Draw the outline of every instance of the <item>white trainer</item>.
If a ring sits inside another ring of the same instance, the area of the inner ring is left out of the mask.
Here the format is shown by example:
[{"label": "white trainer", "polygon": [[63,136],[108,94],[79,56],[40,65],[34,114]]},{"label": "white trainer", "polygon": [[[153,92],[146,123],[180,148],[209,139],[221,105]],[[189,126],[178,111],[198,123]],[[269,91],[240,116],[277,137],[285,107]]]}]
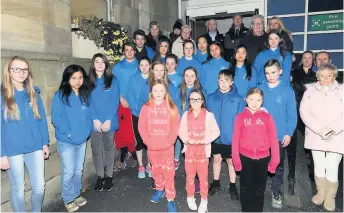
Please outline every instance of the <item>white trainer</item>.
[{"label": "white trainer", "polygon": [[208,212],[207,206],[208,202],[208,200],[201,200],[200,204],[198,208],[198,213],[204,213]]},{"label": "white trainer", "polygon": [[189,208],[194,211],[197,210],[197,206],[195,200],[195,198],[193,197],[187,197],[187,203]]}]

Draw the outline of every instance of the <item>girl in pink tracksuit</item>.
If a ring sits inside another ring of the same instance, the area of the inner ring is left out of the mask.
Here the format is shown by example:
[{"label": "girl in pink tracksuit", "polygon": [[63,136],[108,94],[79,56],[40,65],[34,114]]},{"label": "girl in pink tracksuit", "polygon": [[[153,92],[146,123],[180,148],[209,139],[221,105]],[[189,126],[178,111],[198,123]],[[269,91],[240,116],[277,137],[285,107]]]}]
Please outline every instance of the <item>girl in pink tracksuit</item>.
[{"label": "girl in pink tracksuit", "polygon": [[[263,108],[261,106],[263,102],[263,91],[258,88],[252,88],[247,92],[246,101],[248,106],[242,113],[238,114],[235,120],[232,147],[232,159],[236,171],[241,171],[240,176],[240,197],[242,209],[243,212],[262,212],[264,203],[264,194],[266,186],[267,172],[274,173],[279,163],[279,147],[275,123],[272,116]],[[270,154],[270,148],[271,150],[271,157]]]},{"label": "girl in pink tracksuit", "polygon": [[174,201],[176,193],[174,183],[175,170],[174,169],[174,144],[178,134],[180,121],[180,117],[176,106],[173,102],[168,92],[167,84],[162,80],[155,80],[152,84],[148,102],[142,107],[139,117],[138,129],[144,143],[147,145],[149,161],[151,162],[152,170],[152,176],[155,182],[156,190],[151,199],[151,202],[158,203],[160,199],[166,195],[168,202],[168,212],[176,212],[176,206]]},{"label": "girl in pink tracksuit", "polygon": [[185,144],[182,152],[185,152],[185,163],[186,179],[187,201],[188,205],[191,210],[197,210],[197,207],[194,196],[195,191],[194,182],[196,174],[198,175],[200,183],[201,202],[197,212],[207,212],[208,184],[208,171],[209,159],[211,152],[211,142],[218,138],[220,134],[219,128],[214,117],[213,113],[209,112],[205,109],[205,101],[203,93],[199,90],[193,90],[188,97],[189,103],[189,111],[185,112],[182,117],[179,130],[179,136]]}]

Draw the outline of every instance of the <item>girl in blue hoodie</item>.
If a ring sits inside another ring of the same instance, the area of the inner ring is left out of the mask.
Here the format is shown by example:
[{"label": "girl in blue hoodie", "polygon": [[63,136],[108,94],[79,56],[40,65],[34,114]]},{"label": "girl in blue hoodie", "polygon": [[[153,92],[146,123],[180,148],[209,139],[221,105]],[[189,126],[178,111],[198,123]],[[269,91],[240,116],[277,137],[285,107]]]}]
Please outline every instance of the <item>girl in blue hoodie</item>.
[{"label": "girl in blue hoodie", "polygon": [[[181,117],[186,111],[190,110],[188,108],[188,99],[189,95],[192,90],[197,90],[202,91],[202,87],[201,86],[198,78],[197,71],[194,67],[188,67],[184,70],[183,75],[183,80],[180,86],[176,89],[175,93],[177,98],[176,99],[176,104],[178,108]],[[179,139],[177,139],[175,146],[175,169],[177,170],[179,166],[179,160],[181,149],[181,143]]]},{"label": "girl in blue hoodie", "polygon": [[[94,163],[97,176],[97,180],[93,190],[100,191],[104,190],[109,191],[113,188],[112,176],[115,158],[115,150],[113,141],[114,139],[114,133],[118,128],[118,118],[117,114],[120,96],[119,85],[116,77],[111,73],[109,61],[106,56],[100,53],[98,53],[93,56],[89,72],[89,76],[94,88],[91,95],[90,106],[92,114],[93,126],[93,130],[90,137],[91,141],[93,161]],[[104,172],[104,168],[106,165],[106,175]]]},{"label": "girl in blue hoodie", "polygon": [[203,62],[201,69],[201,72],[199,72],[199,76],[201,84],[206,93],[206,95],[210,95],[210,94],[215,92],[217,89],[218,74],[219,74],[221,70],[225,69],[229,69],[230,63],[226,61],[223,57],[224,53],[223,48],[220,42],[214,41],[210,46],[210,55],[208,55],[208,57],[207,61]]},{"label": "girl in blue hoodie", "polygon": [[176,68],[178,65],[178,59],[176,55],[175,54],[171,54],[166,57],[166,67],[168,74],[168,78],[172,83],[174,87],[175,88],[179,87],[182,81],[182,76],[178,73],[176,72]]},{"label": "girl in blue hoodie", "polygon": [[[136,142],[136,153],[139,166],[138,171],[138,178],[145,178],[146,176],[145,172],[145,168],[143,164],[143,149],[147,149],[147,146],[143,142],[138,130],[138,122],[140,110],[139,111],[138,102],[139,96],[143,87],[147,82],[151,64],[150,58],[143,56],[139,61],[139,69],[140,71],[131,78],[128,83],[128,101],[132,114],[133,129],[134,131]],[[150,168],[150,165],[148,161],[147,168]]]},{"label": "girl in blue hoodie", "polygon": [[259,84],[260,84],[266,81],[264,66],[267,61],[271,59],[275,59],[281,64],[282,72],[280,79],[282,81],[287,84],[291,83],[290,82],[290,75],[292,67],[292,56],[290,52],[289,52],[285,49],[285,45],[279,32],[275,30],[271,30],[268,35],[268,39],[266,43],[266,49],[259,53],[257,56],[253,65],[257,71],[258,83]]},{"label": "girl in blue hoodie", "polygon": [[26,212],[24,194],[25,187],[24,172],[24,164],[30,177],[31,187],[31,200],[32,212],[41,212],[45,186],[44,171],[44,159],[49,158],[49,151],[48,147],[49,137],[45,111],[41,98],[39,94],[40,92],[39,88],[34,86],[33,78],[28,61],[24,58],[19,56],[15,56],[10,58],[4,68],[1,89],[1,169],[6,170],[10,184],[11,202],[14,212]]},{"label": "girl in blue hoodie", "polygon": [[199,37],[198,36],[197,43],[197,52],[194,56],[201,64],[207,60],[209,52],[209,46],[211,42],[207,39],[209,38],[204,35],[203,35]]},{"label": "girl in blue hoodie", "polygon": [[163,63],[165,63],[167,54],[168,55],[171,54],[171,49],[169,41],[167,37],[164,37],[160,39],[159,40],[156,47],[155,54],[155,55],[152,61],[155,62],[155,61],[159,61]]},{"label": "girl in blue hoodie", "polygon": [[254,67],[251,67],[251,64],[249,63],[247,49],[245,45],[239,44],[234,51],[234,53],[232,58],[230,70],[234,73],[234,84],[237,89],[239,96],[240,94],[243,98],[246,97],[247,92],[249,89],[257,86],[257,76],[256,71]]},{"label": "girl in blue hoodie", "polygon": [[70,213],[79,209],[79,207],[87,203],[86,199],[80,196],[82,184],[82,176],[86,147],[86,142],[92,130],[92,117],[91,110],[89,106],[91,90],[91,83],[85,72],[84,68],[78,65],[69,65],[64,71],[59,89],[53,96],[51,116],[52,122],[55,128],[55,135],[57,142],[57,151],[60,157],[61,169],[62,193],[62,198],[66,208]]},{"label": "girl in blue hoodie", "polygon": [[179,75],[183,75],[185,68],[192,66],[196,68],[196,71],[199,71],[201,68],[201,63],[194,57],[195,49],[194,42],[190,40],[186,40],[183,44],[183,51],[184,55],[179,61],[178,66],[176,70]]},{"label": "girl in blue hoodie", "polygon": [[172,83],[168,78],[168,73],[166,67],[164,63],[159,61],[156,61],[152,63],[150,72],[149,73],[148,80],[146,84],[144,84],[141,90],[139,97],[138,103],[139,111],[140,111],[142,107],[149,99],[150,88],[154,81],[157,80],[163,80],[168,83],[168,91],[171,97],[175,104],[175,102],[176,98],[175,89]]},{"label": "girl in blue hoodie", "polygon": [[280,144],[280,162],[272,179],[271,189],[272,193],[272,207],[277,208],[282,208],[282,204],[281,187],[283,184],[284,164],[284,160],[286,148],[291,141],[291,137],[295,130],[297,122],[297,114],[295,94],[292,88],[289,84],[284,82],[280,80],[280,76],[282,73],[282,68],[280,63],[275,59],[271,59],[266,62],[264,66],[265,74],[267,81],[259,86],[262,90],[264,94],[264,100],[263,107],[271,114],[275,121],[278,136],[278,140]]}]

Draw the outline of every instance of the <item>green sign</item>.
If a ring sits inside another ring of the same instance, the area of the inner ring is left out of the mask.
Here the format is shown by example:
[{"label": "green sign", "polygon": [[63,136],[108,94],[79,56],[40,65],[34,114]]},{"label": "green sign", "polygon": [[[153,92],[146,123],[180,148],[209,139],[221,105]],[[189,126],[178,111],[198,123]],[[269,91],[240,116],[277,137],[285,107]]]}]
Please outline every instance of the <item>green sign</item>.
[{"label": "green sign", "polygon": [[343,13],[335,13],[333,14],[328,14],[314,15],[310,16],[311,23],[310,30],[311,31],[322,31],[339,30],[343,30]]}]

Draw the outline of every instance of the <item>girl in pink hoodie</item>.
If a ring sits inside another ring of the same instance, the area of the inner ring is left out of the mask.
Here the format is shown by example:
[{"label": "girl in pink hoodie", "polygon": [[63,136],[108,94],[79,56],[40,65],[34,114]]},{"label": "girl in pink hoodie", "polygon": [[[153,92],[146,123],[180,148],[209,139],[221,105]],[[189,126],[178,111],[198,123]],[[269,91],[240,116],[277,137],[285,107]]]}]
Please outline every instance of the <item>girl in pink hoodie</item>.
[{"label": "girl in pink hoodie", "polygon": [[199,90],[193,90],[188,97],[189,103],[189,110],[183,114],[179,130],[179,137],[185,144],[182,152],[185,152],[185,163],[186,179],[187,201],[188,205],[191,210],[197,210],[197,207],[194,196],[195,191],[194,182],[196,174],[198,175],[200,183],[201,204],[198,208],[198,212],[202,213],[207,211],[208,195],[208,171],[209,159],[211,152],[211,142],[220,136],[220,131],[214,116],[213,113],[209,112],[205,109],[205,99],[203,93]]},{"label": "girl in pink hoodie", "polygon": [[241,171],[240,176],[240,197],[242,209],[243,212],[263,212],[264,196],[266,186],[267,172],[274,173],[279,163],[279,143],[278,143],[276,127],[273,118],[265,109],[261,107],[263,102],[263,91],[258,88],[251,88],[248,92],[246,98],[246,102],[248,106],[242,113],[238,114],[235,120],[232,147],[232,159],[236,171]]},{"label": "girl in pink hoodie", "polygon": [[180,117],[176,106],[173,102],[168,92],[167,84],[162,80],[155,80],[151,86],[148,102],[142,107],[139,117],[138,129],[144,143],[147,145],[149,161],[151,162],[152,170],[152,176],[155,182],[156,190],[151,199],[151,202],[158,203],[160,199],[166,195],[168,202],[168,212],[176,212],[176,206],[174,201],[176,193],[174,183],[175,170],[174,169],[174,144],[178,134],[180,121]]}]

